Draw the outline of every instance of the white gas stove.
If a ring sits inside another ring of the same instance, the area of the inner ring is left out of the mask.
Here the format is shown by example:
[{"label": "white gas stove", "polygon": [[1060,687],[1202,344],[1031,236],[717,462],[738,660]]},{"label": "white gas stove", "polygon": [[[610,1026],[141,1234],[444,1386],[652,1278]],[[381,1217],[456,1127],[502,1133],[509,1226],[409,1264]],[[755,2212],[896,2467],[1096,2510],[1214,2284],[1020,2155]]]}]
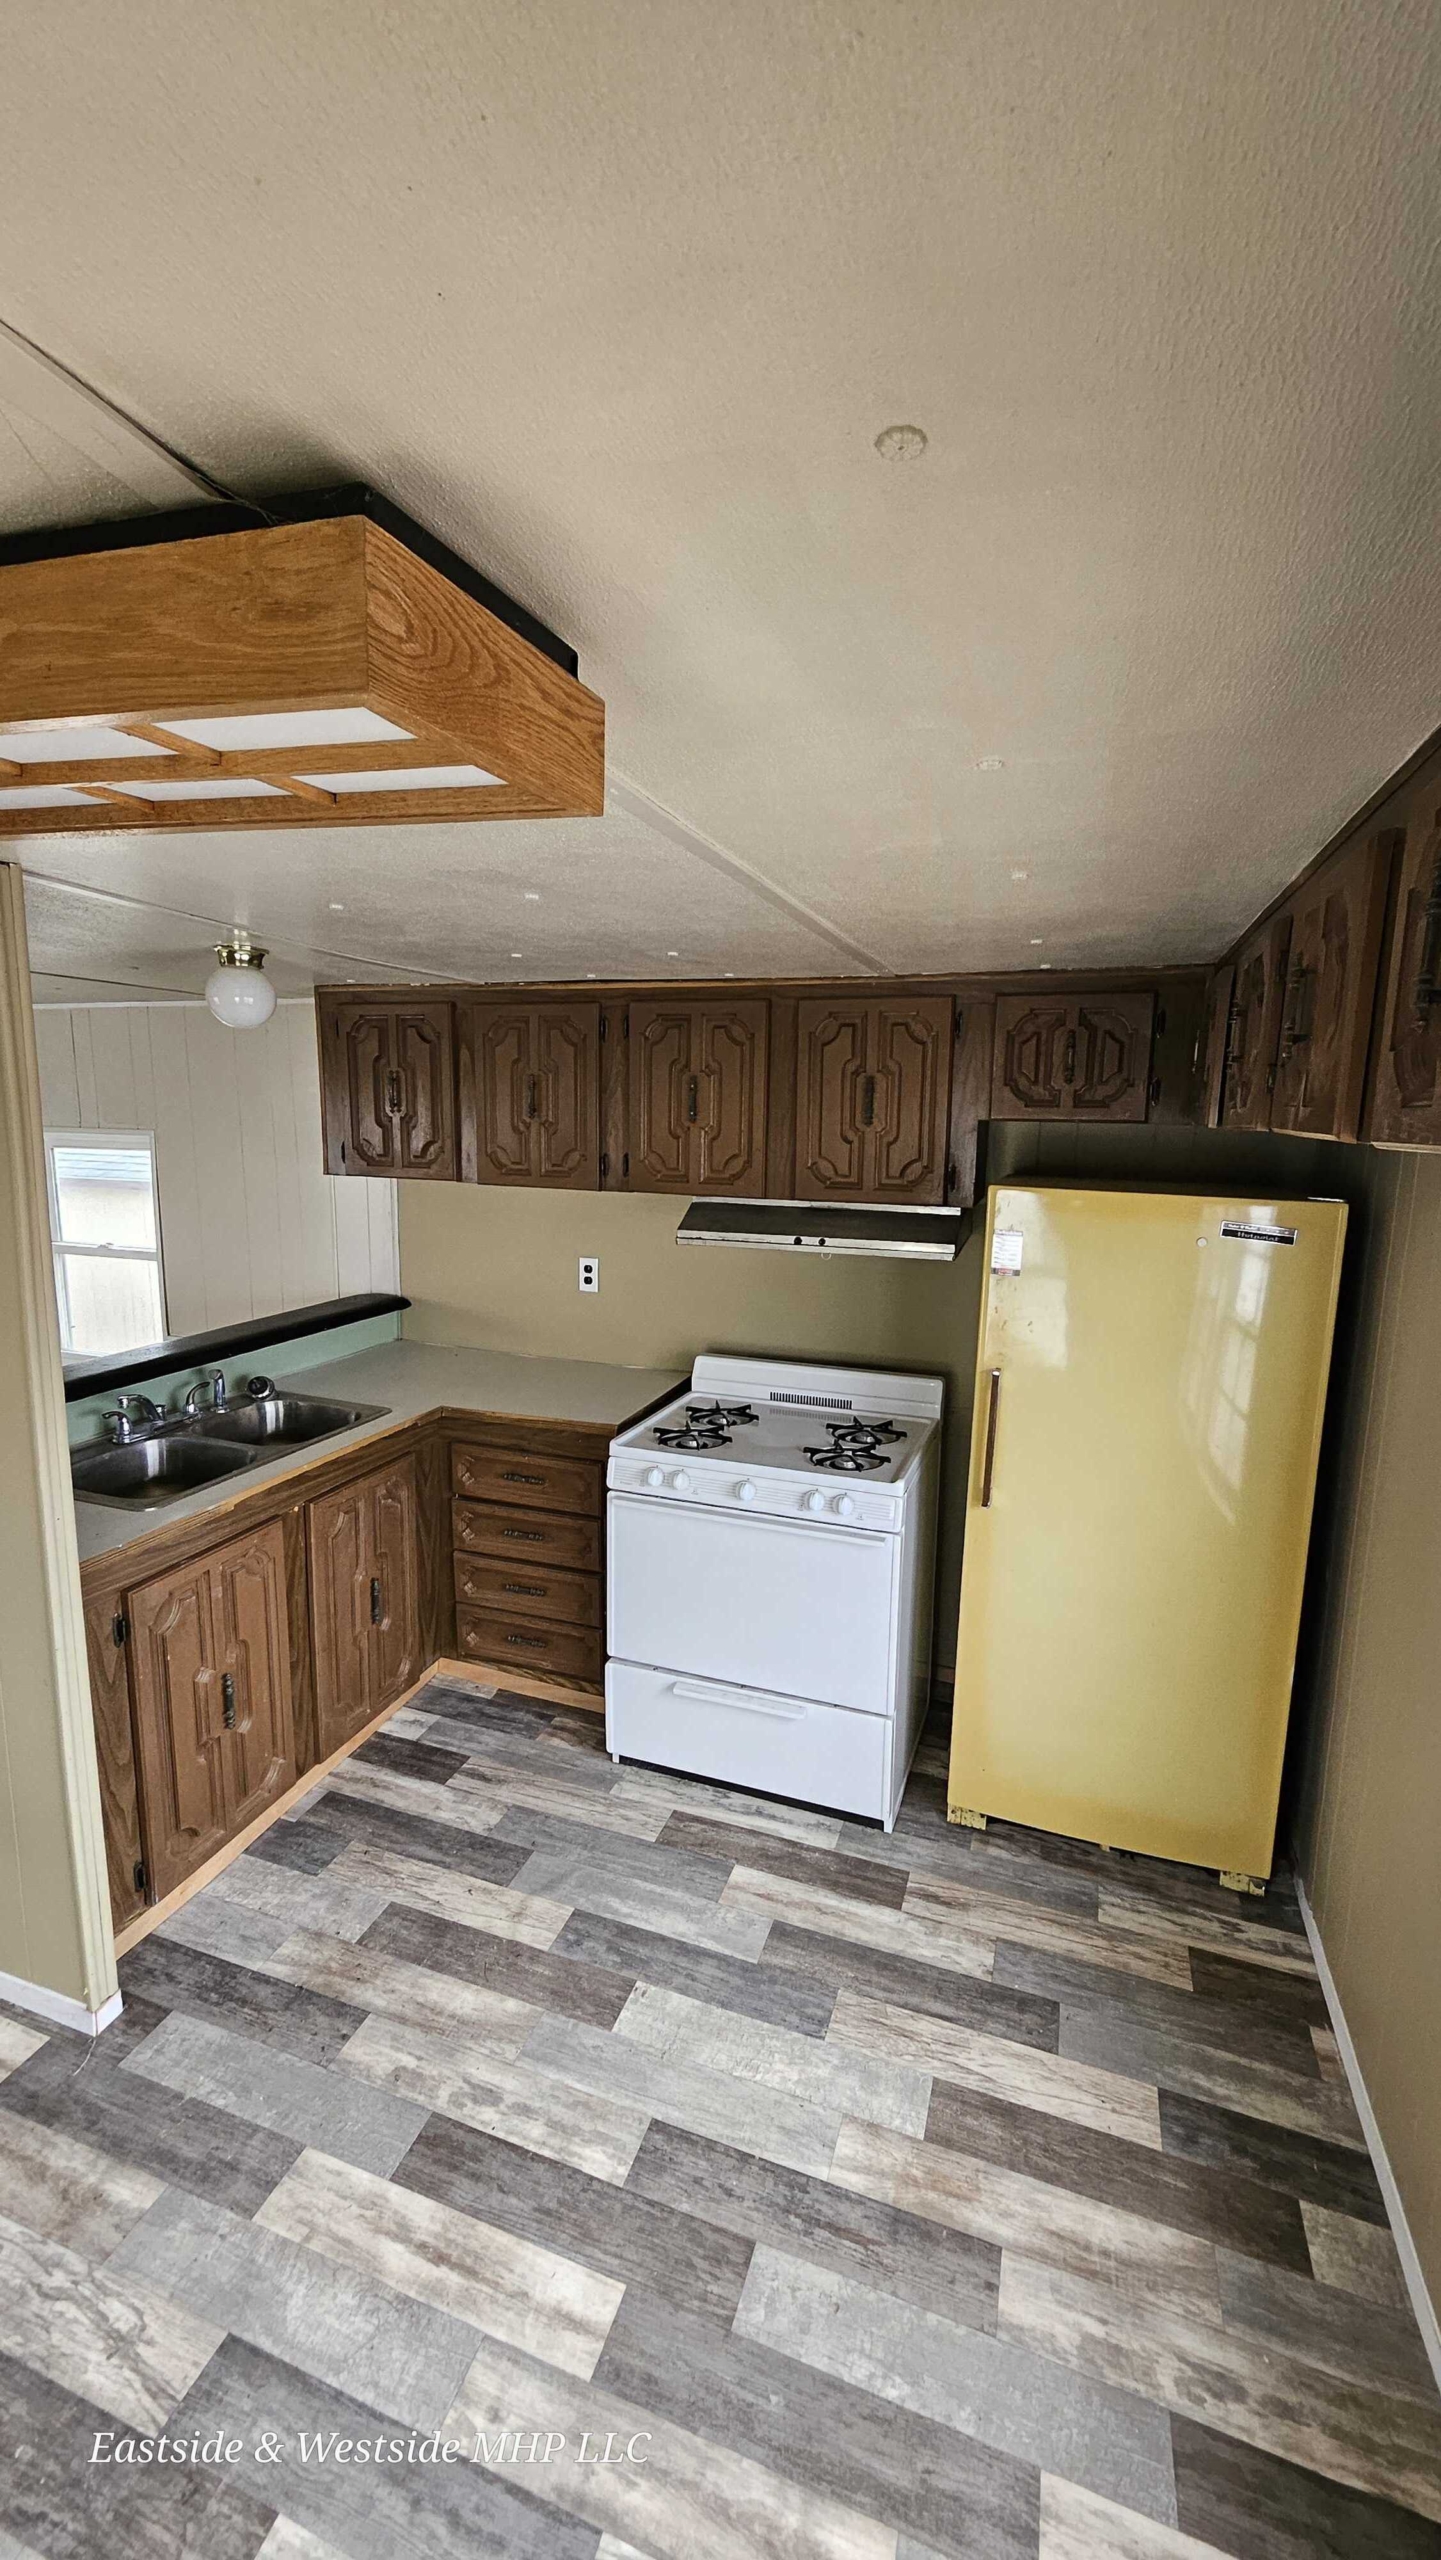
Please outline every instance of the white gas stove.
[{"label": "white gas stove", "polygon": [[931,1597],[942,1387],[941,1380],[708,1354],[696,1362],[689,1391],[618,1436],[609,1452],[607,1742],[615,1759],[628,1756],[740,1786],[869,1815],[891,1828],[925,1711],[929,1685]]}]

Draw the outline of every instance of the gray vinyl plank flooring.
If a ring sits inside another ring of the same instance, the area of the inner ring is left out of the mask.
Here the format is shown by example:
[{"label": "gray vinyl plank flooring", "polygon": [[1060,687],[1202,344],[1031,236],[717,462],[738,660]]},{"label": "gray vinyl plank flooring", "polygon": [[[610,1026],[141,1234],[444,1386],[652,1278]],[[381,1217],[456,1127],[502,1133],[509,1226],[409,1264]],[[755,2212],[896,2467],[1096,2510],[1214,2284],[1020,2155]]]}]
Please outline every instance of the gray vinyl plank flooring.
[{"label": "gray vinyl plank flooring", "polygon": [[[122,2015],[94,2042],[0,2004],[0,2204],[6,2331],[0,2358],[0,2560],[796,2560],[1441,2560],[1441,2407],[1289,1879],[1246,1903],[1193,1871],[996,1823],[976,1834],[946,1824],[944,1721],[929,1725],[894,1833],[659,1770],[613,1766],[598,1714],[456,1678],[437,1681],[124,1959]],[[221,2430],[240,2450],[225,2469],[90,2464],[95,2430]],[[435,2426],[461,2440],[448,2463],[413,2456]]]},{"label": "gray vinyl plank flooring", "polygon": [[318,2146],[383,2175],[394,2169],[425,2120],[426,2109],[329,2069],[226,2032],[200,2020],[173,2013],[129,2056],[126,2072],[288,2136],[304,2146]]},{"label": "gray vinyl plank flooring", "polygon": [[476,2332],[468,2323],[351,2273],[271,2229],[180,2193],[167,2192],[128,2236],[109,2262],[110,2271],[128,2271],[196,2316],[322,2381],[351,2391],[387,2418],[420,2428],[435,2427],[446,2414],[476,2348]]},{"label": "gray vinyl plank flooring", "polygon": [[894,2297],[763,2245],[755,2251],[735,2323],[737,2334],[978,2439],[1012,2458],[1073,2479],[1166,2524],[1177,2520],[1168,2422],[1152,2400],[1078,2375],[1045,2356],[900,2302]]}]

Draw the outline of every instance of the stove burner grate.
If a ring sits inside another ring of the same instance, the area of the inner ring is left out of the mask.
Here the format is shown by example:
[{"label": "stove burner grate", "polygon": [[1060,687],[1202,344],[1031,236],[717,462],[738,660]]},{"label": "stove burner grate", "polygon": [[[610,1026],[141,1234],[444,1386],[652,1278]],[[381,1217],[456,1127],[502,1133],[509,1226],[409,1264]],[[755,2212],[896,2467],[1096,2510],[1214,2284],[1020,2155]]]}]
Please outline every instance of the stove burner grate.
[{"label": "stove burner grate", "polygon": [[854,1447],[872,1450],[884,1445],[904,1440],[909,1435],[888,1419],[868,1421],[852,1416],[844,1421],[830,1422],[826,1426],[838,1447]]},{"label": "stove burner grate", "polygon": [[844,1473],[865,1473],[883,1467],[887,1462],[881,1450],[853,1444],[837,1444],[823,1449],[807,1446],[805,1452],[812,1466],[824,1471]]},{"label": "stove burner grate", "polygon": [[717,1428],[708,1428],[694,1423],[668,1427],[658,1427],[654,1434],[657,1444],[663,1448],[691,1452],[701,1452],[720,1449],[730,1445],[730,1434]]},{"label": "stove burner grate", "polygon": [[710,1403],[692,1402],[686,1406],[688,1425],[702,1428],[754,1424],[758,1423],[758,1415],[751,1405],[742,1403],[728,1404],[715,1401]]}]

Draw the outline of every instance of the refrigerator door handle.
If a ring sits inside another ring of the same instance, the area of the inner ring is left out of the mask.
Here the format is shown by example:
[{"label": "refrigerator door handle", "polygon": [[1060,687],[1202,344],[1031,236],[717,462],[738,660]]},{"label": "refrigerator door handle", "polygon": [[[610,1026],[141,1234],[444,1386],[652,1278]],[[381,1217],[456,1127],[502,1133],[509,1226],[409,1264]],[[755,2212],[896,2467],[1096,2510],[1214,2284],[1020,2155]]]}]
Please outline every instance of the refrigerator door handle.
[{"label": "refrigerator door handle", "polygon": [[991,1503],[1001,1384],[1001,1369],[993,1368],[989,1373],[989,1397],[984,1451],[980,1507],[989,1507]]}]

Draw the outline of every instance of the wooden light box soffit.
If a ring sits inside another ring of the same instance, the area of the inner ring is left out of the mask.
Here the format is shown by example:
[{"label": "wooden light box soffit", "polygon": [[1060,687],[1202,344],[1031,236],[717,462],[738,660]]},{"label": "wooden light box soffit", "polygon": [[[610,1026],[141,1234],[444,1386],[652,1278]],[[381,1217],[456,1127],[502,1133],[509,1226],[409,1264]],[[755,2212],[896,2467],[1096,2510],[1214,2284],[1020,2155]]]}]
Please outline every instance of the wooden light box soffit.
[{"label": "wooden light box soffit", "polygon": [[[147,540],[145,522],[77,535],[23,537],[0,545],[0,835],[597,815],[604,805],[604,705],[576,679],[572,652],[401,515],[365,491],[327,493],[320,512],[259,524],[236,506],[156,520],[160,537]],[[278,502],[294,517],[306,502]]]}]

